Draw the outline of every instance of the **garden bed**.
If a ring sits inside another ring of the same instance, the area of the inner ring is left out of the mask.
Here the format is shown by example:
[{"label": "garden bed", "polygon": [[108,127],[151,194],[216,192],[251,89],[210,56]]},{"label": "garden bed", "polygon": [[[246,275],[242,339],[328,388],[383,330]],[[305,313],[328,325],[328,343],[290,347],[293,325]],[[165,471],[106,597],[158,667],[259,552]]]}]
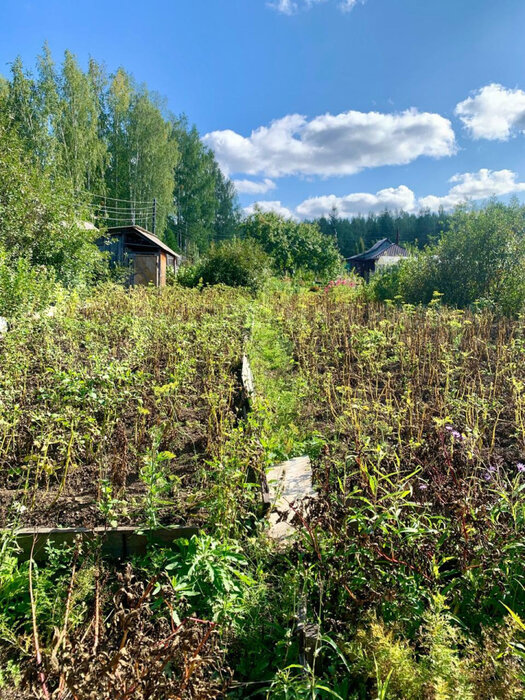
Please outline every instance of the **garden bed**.
[{"label": "garden bed", "polygon": [[94,527],[121,524],[203,524],[207,517],[209,492],[220,480],[220,461],[239,417],[242,402],[241,369],[245,298],[234,291],[169,289],[162,291],[139,289],[130,292],[111,286],[89,299],[69,299],[54,317],[16,321],[0,343],[0,522],[2,526]]}]

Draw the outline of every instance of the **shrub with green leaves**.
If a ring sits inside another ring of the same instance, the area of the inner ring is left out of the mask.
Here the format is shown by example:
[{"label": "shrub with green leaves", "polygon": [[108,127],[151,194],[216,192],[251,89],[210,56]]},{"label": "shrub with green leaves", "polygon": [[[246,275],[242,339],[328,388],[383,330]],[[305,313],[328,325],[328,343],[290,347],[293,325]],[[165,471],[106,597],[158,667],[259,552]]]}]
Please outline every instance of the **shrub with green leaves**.
[{"label": "shrub with green leaves", "polygon": [[445,305],[464,308],[477,304],[492,307],[507,315],[517,315],[525,306],[525,208],[516,202],[508,206],[494,202],[482,209],[468,209],[464,207],[457,210],[450,220],[450,226],[438,243],[386,272],[373,276],[368,293],[376,300],[392,299],[399,295],[404,301],[414,304],[431,302],[434,292],[439,292]]},{"label": "shrub with green leaves", "polygon": [[94,243],[99,231],[86,228],[83,222],[90,220],[86,209],[79,205],[70,183],[62,176],[50,169],[44,170],[27,155],[20,139],[12,127],[0,116],[0,245],[5,252],[7,261],[17,265],[16,261],[22,257],[34,266],[42,266],[51,270],[59,281],[67,285],[72,285],[90,282],[105,266],[103,257]]},{"label": "shrub with green leaves", "polygon": [[246,237],[255,241],[271,256],[274,269],[279,275],[308,275],[328,279],[336,278],[342,269],[342,259],[337,249],[335,242],[323,235],[317,225],[304,222],[297,222],[290,219],[286,219],[273,212],[264,213],[260,211],[256,211],[243,222],[243,229]]},{"label": "shrub with green leaves", "polygon": [[194,287],[200,284],[204,286],[222,284],[234,287],[245,287],[254,292],[258,290],[268,276],[270,265],[270,259],[258,244],[253,241],[235,239],[212,246],[206,256],[191,266],[183,266],[178,274],[177,279],[182,286]]},{"label": "shrub with green leaves", "polygon": [[13,317],[29,313],[36,312],[57,301],[61,295],[61,287],[55,280],[54,271],[43,266],[32,266],[25,257],[10,261],[7,254],[0,248],[0,316]]}]

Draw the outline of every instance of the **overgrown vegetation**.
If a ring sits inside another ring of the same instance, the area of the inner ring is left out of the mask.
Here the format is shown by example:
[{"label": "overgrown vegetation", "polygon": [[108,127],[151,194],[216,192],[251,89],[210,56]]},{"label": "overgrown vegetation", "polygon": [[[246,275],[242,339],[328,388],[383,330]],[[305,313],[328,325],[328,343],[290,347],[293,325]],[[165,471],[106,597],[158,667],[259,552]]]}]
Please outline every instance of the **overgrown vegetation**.
[{"label": "overgrown vegetation", "polygon": [[410,303],[429,303],[437,292],[445,304],[462,308],[474,305],[493,308],[506,315],[518,315],[525,306],[525,283],[523,273],[525,262],[525,210],[516,202],[506,206],[495,202],[480,210],[461,208],[450,218],[449,229],[436,244],[413,256],[387,272],[373,277],[370,291],[371,296],[379,300],[400,299]]},{"label": "overgrown vegetation", "polygon": [[246,238],[251,239],[259,244],[271,258],[274,270],[279,275],[293,275],[297,276],[306,275],[327,279],[340,273],[342,269],[342,260],[334,241],[327,239],[315,224],[298,223],[271,212],[267,213],[257,211],[243,221],[243,232]]},{"label": "overgrown vegetation", "polygon": [[[474,313],[450,310],[437,301],[426,308],[369,303],[359,285],[329,285],[318,291],[276,281],[254,296],[224,287],[126,291],[110,284],[94,297],[65,297],[54,316],[17,321],[1,342],[3,523],[17,524],[199,524],[207,532],[165,550],[151,545],[146,555],[120,567],[102,559],[96,549],[48,550],[46,566],[17,562],[12,538],[5,534],[0,571],[2,692],[18,697],[118,697],[129,691],[137,698],[213,697],[466,698],[522,698],[524,691],[525,600],[522,555],[525,520],[525,393],[523,321],[504,319],[488,309]],[[297,512],[297,543],[289,550],[278,549],[266,538],[257,483],[268,465],[297,454],[311,455],[318,498]],[[243,348],[250,356],[258,390],[247,415],[241,410],[239,374]],[[300,614],[319,626],[312,650],[304,655],[296,631]]]},{"label": "overgrown vegetation", "polygon": [[88,217],[87,209],[78,206],[66,178],[57,177],[52,181],[43,176],[40,169],[26,153],[19,137],[6,120],[0,117],[0,249],[3,260],[17,267],[21,275],[24,263],[17,260],[24,260],[34,268],[32,272],[27,271],[28,276],[38,275],[41,280],[47,271],[64,284],[75,285],[93,281],[102,264],[101,256],[93,243],[97,231],[86,229],[82,222]]},{"label": "overgrown vegetation", "polygon": [[116,520],[124,522],[177,522],[192,513],[196,522],[202,522],[208,490],[218,488],[235,434],[240,387],[238,374],[246,301],[242,293],[212,289],[201,292],[172,288],[161,293],[139,288],[130,293],[114,284],[99,288],[95,296],[65,298],[53,316],[19,319],[1,341],[0,474],[4,522],[14,501],[25,508],[19,522],[62,525],[93,524]]},{"label": "overgrown vegetation", "polygon": [[[521,561],[525,508],[525,437],[522,418],[524,324],[501,319],[486,311],[475,316],[433,305],[428,309],[377,306],[362,302],[357,295],[336,298],[331,290],[321,294],[283,292],[272,297],[272,315],[293,360],[294,386],[301,386],[300,400],[294,405],[293,424],[299,425],[298,442],[313,434],[322,448],[312,451],[319,498],[297,522],[304,535],[301,549],[291,557],[312,615],[342,654],[318,656],[319,680],[343,697],[520,697],[523,693],[524,582]],[[289,671],[286,682],[307,694],[307,683]],[[268,413],[262,408],[263,425]]]},{"label": "overgrown vegetation", "polygon": [[193,264],[183,266],[177,275],[177,282],[183,286],[194,287],[201,285],[207,286],[211,285],[222,284],[234,287],[244,287],[255,293],[261,287],[270,275],[271,259],[254,240],[237,240],[227,241],[211,247],[206,256]]}]

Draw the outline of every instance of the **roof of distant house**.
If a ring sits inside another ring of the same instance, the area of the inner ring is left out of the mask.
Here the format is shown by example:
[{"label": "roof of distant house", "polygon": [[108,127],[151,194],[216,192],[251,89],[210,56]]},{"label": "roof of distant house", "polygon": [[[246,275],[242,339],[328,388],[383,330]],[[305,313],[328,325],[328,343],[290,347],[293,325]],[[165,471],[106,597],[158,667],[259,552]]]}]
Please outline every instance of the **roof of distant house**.
[{"label": "roof of distant house", "polygon": [[370,261],[375,260],[385,254],[387,250],[394,256],[404,257],[408,257],[408,251],[397,243],[394,243],[387,238],[384,238],[377,242],[368,250],[360,254],[349,257],[347,260],[356,262],[363,261]]}]

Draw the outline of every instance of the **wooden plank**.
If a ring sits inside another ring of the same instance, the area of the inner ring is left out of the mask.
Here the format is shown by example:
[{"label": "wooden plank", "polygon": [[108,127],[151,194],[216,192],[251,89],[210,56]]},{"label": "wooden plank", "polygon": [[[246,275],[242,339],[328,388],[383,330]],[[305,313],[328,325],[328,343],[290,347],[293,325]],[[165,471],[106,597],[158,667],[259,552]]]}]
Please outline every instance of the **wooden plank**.
[{"label": "wooden plank", "polygon": [[32,548],[34,561],[44,561],[46,557],[45,547],[48,542],[54,546],[73,545],[78,536],[89,543],[99,538],[102,555],[109,558],[126,558],[133,554],[145,554],[148,542],[152,542],[158,545],[169,546],[177,539],[188,538],[199,533],[199,528],[192,526],[169,527],[153,529],[144,529],[132,526],[123,526],[115,528],[96,527],[92,529],[78,527],[74,528],[26,528],[16,531],[15,540],[20,549],[19,560],[29,560]]},{"label": "wooden plank", "polygon": [[243,387],[245,391],[248,398],[253,398],[255,395],[255,385],[252,371],[247,357],[244,353],[242,360],[242,366],[241,375]]},{"label": "wooden plank", "polygon": [[266,476],[269,490],[270,506],[269,520],[271,525],[268,532],[269,536],[276,541],[285,542],[294,534],[295,529],[291,522],[295,515],[295,510],[305,498],[316,498],[316,493],[312,484],[312,472],[309,456],[302,456],[280,463],[269,469]]},{"label": "wooden plank", "polygon": [[299,660],[305,672],[315,672],[315,666],[316,654],[320,638],[320,625],[308,621],[307,606],[307,601],[306,596],[302,594],[299,601],[297,620],[297,633],[299,645]]},{"label": "wooden plank", "polygon": [[167,257],[166,253],[162,252],[161,251],[159,259],[160,260],[159,275],[159,286],[164,287],[166,284],[166,275],[167,261]]}]

